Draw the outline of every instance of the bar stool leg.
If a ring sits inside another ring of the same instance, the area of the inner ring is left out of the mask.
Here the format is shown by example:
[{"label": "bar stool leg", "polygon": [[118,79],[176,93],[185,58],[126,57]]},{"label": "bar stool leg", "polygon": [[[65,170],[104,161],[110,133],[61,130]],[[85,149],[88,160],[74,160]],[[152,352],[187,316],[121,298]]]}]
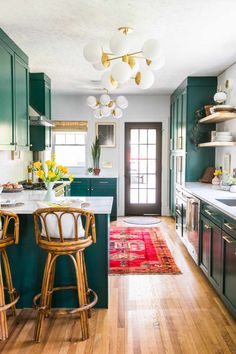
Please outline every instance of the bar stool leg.
[{"label": "bar stool leg", "polygon": [[[76,258],[77,268],[76,270],[77,286],[79,305],[81,307],[87,304],[87,297],[85,287],[85,282],[83,266],[83,256],[82,251],[78,251],[76,254]],[[80,316],[81,326],[82,336],[82,340],[85,340],[89,338],[89,333],[88,318],[87,311],[81,311]]]},{"label": "bar stool leg", "polygon": [[[0,328],[1,332],[0,337],[1,340],[6,340],[8,337],[8,330],[7,323],[6,310],[1,310],[0,313]],[[2,271],[1,260],[0,262],[0,306],[4,306],[5,304],[4,286],[3,282]]]},{"label": "bar stool leg", "polygon": [[[90,297],[89,299],[88,290],[88,285],[87,274],[85,260],[84,253],[82,253],[83,259],[83,266],[84,276],[85,282],[85,286],[87,297],[87,303],[89,303]],[[88,312],[88,318],[91,318],[91,309],[90,309],[86,312]]]},{"label": "bar stool leg", "polygon": [[[8,258],[7,253],[5,249],[3,249],[2,254],[3,263],[5,272],[7,286],[9,294],[10,300],[10,302],[13,302],[15,299],[14,294],[13,290],[14,291],[12,280],[10,267]],[[11,308],[13,316],[16,316],[16,308],[14,304]]]},{"label": "bar stool leg", "polygon": [[47,302],[47,308],[46,317],[49,317],[50,315],[51,310],[52,296],[52,291],[54,286],[55,274],[56,264],[56,260],[57,256],[53,255],[52,258],[51,262],[53,262],[52,264],[50,276],[49,281],[48,293]]},{"label": "bar stool leg", "polygon": [[42,283],[41,296],[40,305],[38,310],[37,319],[34,338],[37,343],[38,341],[39,343],[42,330],[42,326],[45,315],[45,313],[47,309],[47,299],[49,283],[50,274],[50,270],[52,255],[51,253],[48,253],[44,271],[43,281]]}]

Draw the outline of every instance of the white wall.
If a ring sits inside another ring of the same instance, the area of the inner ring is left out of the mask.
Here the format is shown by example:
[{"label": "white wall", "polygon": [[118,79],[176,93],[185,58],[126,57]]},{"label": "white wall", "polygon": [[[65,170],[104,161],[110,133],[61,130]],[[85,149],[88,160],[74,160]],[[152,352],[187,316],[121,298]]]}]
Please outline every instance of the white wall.
[{"label": "white wall", "polygon": [[[218,86],[221,86],[222,90],[224,90],[224,84],[227,79],[230,79],[232,82],[232,89],[230,89],[227,93],[227,102],[225,103],[230,104],[236,106],[236,63],[235,63],[227,69],[220,75],[218,77]],[[223,157],[225,153],[227,153],[231,154],[231,173],[234,167],[235,169],[236,167],[236,151],[235,147],[226,147],[222,148],[217,148],[216,151],[216,166],[222,166],[223,164]],[[227,122],[222,123],[217,126],[217,130],[220,131],[231,131],[233,135],[235,140],[236,140],[236,118],[235,120],[231,120]]]},{"label": "white wall", "polygon": [[[124,122],[162,122],[163,126],[162,153],[162,215],[169,215],[168,197],[169,171],[169,150],[168,152],[169,145],[168,141],[169,137],[169,114],[170,98],[166,95],[161,96],[149,95],[127,95],[129,102],[129,106],[124,112],[124,116],[120,120],[116,121],[117,125],[116,127],[117,131],[116,137],[117,143],[115,148],[103,148],[101,156],[101,167],[103,162],[111,162],[113,167],[112,171],[107,169],[102,169],[101,174],[106,175],[114,175],[119,177],[119,186],[118,211],[119,215],[124,215]],[[95,123],[96,119],[93,118],[92,111],[86,104],[86,96],[59,94],[52,95],[52,118],[60,120],[88,120],[87,156],[88,166],[91,165],[90,146],[94,139],[95,135]],[[74,173],[84,173],[85,171],[81,169],[78,171],[73,170]],[[113,119],[102,119],[103,122],[115,121]]]},{"label": "white wall", "polygon": [[5,183],[9,181],[12,182],[16,182],[24,180],[27,178],[27,166],[32,159],[32,153],[30,152],[21,152],[20,155],[20,159],[14,160],[12,160],[11,156],[11,152],[7,151],[0,151],[0,184]]}]

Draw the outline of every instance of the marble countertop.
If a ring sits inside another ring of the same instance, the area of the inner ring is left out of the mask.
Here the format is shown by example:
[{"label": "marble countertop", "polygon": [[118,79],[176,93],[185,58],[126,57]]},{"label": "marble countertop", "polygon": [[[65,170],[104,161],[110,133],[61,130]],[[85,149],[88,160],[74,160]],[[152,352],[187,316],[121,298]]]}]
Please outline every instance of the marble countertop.
[{"label": "marble countertop", "polygon": [[101,174],[97,176],[92,174],[80,174],[72,173],[74,178],[109,178],[107,179],[112,178],[118,178],[118,176],[114,175],[105,175]]},{"label": "marble countertop", "polygon": [[183,186],[179,186],[183,189],[184,189],[198,198],[210,204],[229,216],[236,220],[236,207],[234,207],[228,206],[218,201],[217,199],[236,199],[236,193],[230,193],[232,192],[222,190],[219,186],[214,186],[210,184],[206,184],[198,182],[186,182]]},{"label": "marble countertop", "polygon": [[[4,210],[12,211],[18,214],[32,214],[37,208],[42,207],[42,205],[38,206],[38,202],[45,203],[46,208],[48,203],[43,201],[47,191],[36,190],[32,191],[25,190],[17,193],[0,193],[0,205],[2,200],[14,200],[18,203],[23,203],[25,204],[13,207],[4,207]],[[94,214],[110,214],[112,209],[113,197],[58,197],[54,199],[56,203],[63,202],[68,203],[65,205],[72,207],[82,207],[83,209],[90,210],[94,212]],[[88,205],[83,205],[83,203],[88,203]]]}]

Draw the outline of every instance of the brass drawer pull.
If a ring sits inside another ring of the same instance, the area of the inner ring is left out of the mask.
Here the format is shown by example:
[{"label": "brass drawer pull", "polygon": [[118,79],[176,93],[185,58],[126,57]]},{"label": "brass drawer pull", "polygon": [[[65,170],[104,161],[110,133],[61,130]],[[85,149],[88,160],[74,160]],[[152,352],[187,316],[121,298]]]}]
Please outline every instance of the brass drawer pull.
[{"label": "brass drawer pull", "polygon": [[233,227],[228,223],[224,223],[224,227],[225,226],[231,230],[233,230],[235,228]]},{"label": "brass drawer pull", "polygon": [[206,229],[210,229],[212,227],[208,226],[210,225],[204,224],[204,228]]},{"label": "brass drawer pull", "polygon": [[228,236],[223,236],[223,238],[226,242],[230,244],[235,243],[236,243],[236,239],[235,241],[232,237]]},{"label": "brass drawer pull", "polygon": [[213,215],[209,210],[205,209],[205,211],[208,215],[212,216]]}]

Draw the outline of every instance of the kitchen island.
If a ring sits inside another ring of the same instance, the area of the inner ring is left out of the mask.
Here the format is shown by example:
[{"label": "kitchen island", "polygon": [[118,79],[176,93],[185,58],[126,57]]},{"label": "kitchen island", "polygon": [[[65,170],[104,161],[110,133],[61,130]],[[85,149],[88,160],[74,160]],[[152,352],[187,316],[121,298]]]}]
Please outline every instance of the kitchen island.
[{"label": "kitchen island", "polygon": [[[33,217],[32,213],[39,207],[37,202],[42,202],[45,196],[46,191],[25,191],[18,193],[5,193],[0,195],[0,200],[14,200],[24,204],[3,209],[14,212],[19,215],[20,223],[20,240],[18,245],[14,245],[7,248],[14,286],[20,294],[20,299],[16,306],[19,308],[27,308],[32,307],[32,302],[33,296],[40,292],[45,261],[47,253],[38,246],[35,241],[34,226]],[[95,215],[95,219],[97,239],[96,244],[91,245],[85,252],[86,265],[87,269],[89,286],[97,293],[98,297],[97,307],[104,308],[108,308],[108,243],[110,216],[113,199],[112,197],[58,197],[55,201],[62,201],[71,202],[70,207],[80,207],[82,202],[87,203],[82,205],[83,209],[92,210]],[[60,285],[76,284],[73,266],[69,257],[63,256],[58,258],[55,279],[55,286]],[[76,307],[77,303],[76,292],[69,291],[54,293],[53,300],[52,306],[56,307]]]}]

